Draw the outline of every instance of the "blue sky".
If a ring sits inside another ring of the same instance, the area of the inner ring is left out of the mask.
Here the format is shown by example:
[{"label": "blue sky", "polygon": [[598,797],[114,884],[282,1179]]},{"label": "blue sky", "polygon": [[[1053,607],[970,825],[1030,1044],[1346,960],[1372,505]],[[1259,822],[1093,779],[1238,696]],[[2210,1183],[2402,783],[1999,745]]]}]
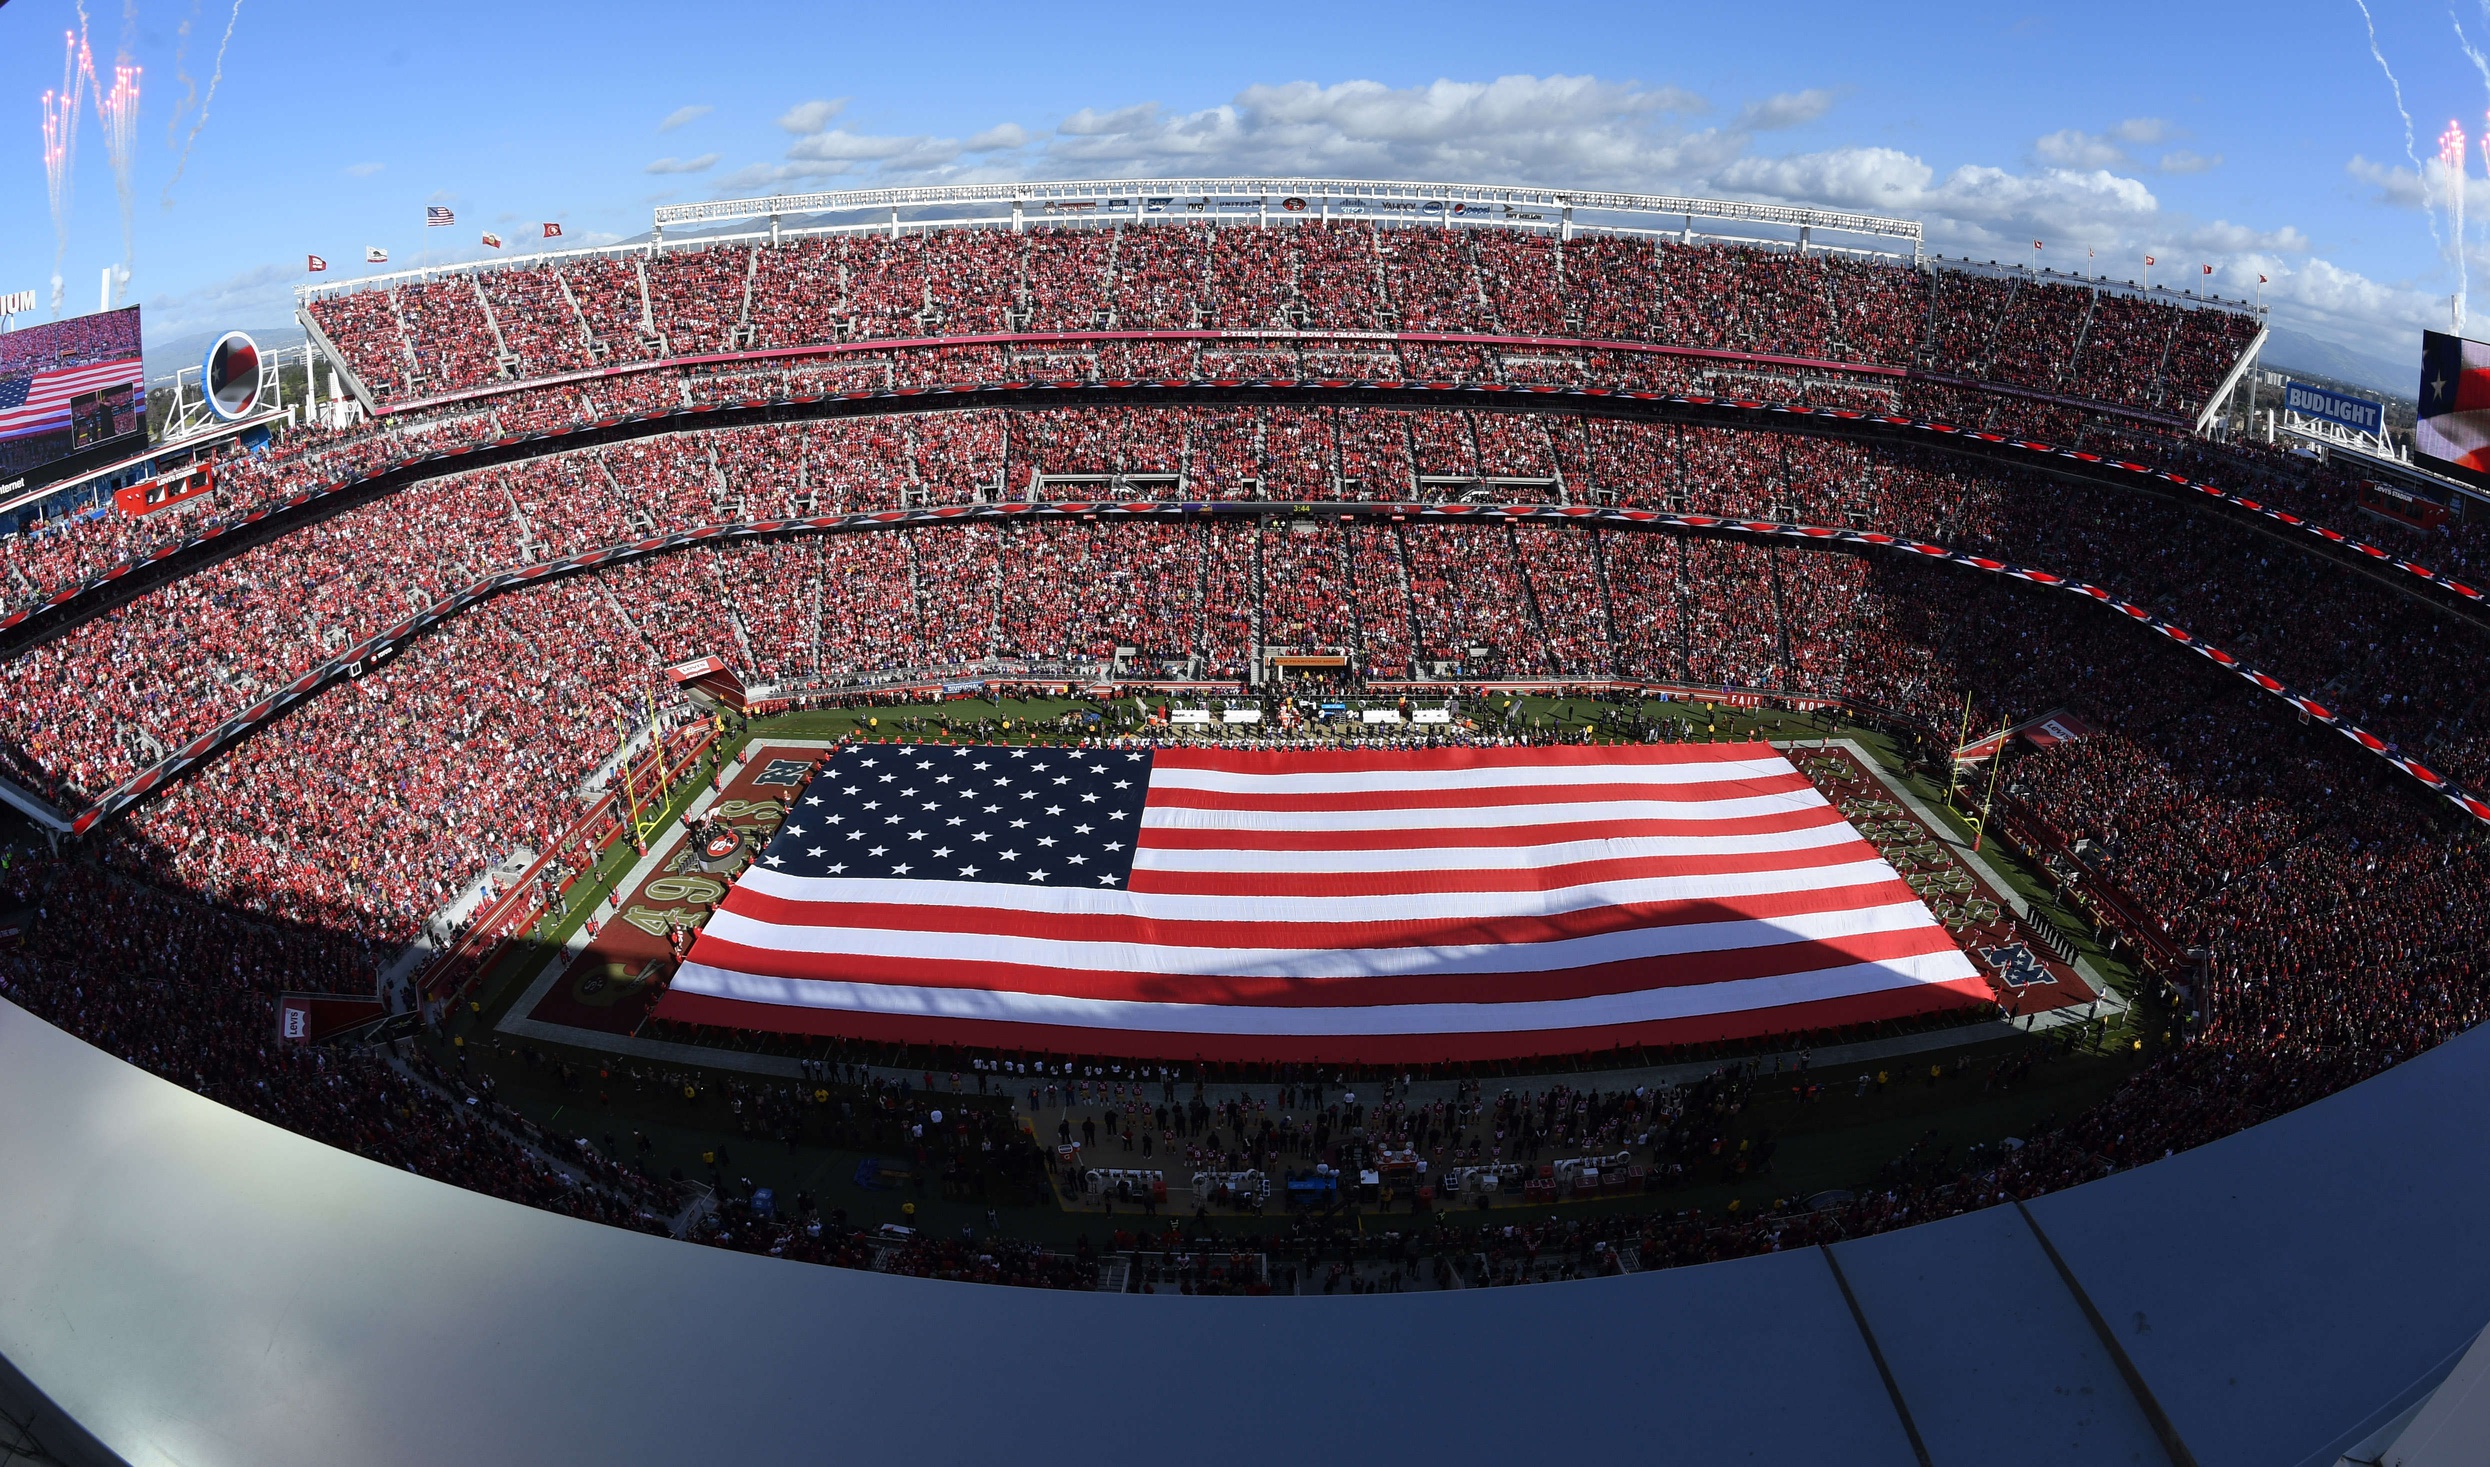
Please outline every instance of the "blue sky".
[{"label": "blue sky", "polygon": [[[1226,170],[1608,186],[1801,201],[1917,216],[1942,252],[2017,259],[2040,237],[2050,264],[2133,277],[2149,250],[2167,279],[2213,263],[2219,287],[2244,296],[2264,273],[2278,331],[2403,386],[2422,323],[2442,327],[2459,281],[2450,185],[2407,158],[2404,128],[2355,4],[1821,7],[1560,4],[1178,7],[773,4],[539,6],[454,0],[385,9],[269,0],[106,0],[89,6],[87,28],[105,81],[122,42],[145,71],[131,194],[130,297],[149,308],[150,337],[286,322],[306,252],[353,274],[367,244],[390,248],[395,266],[483,255],[482,228],[529,249],[540,219],[562,220],[571,244],[640,233],[655,202],[903,180],[1179,175]],[[0,97],[17,97],[14,149],[0,149],[0,291],[49,288],[55,253],[41,152],[39,94],[60,82],[61,36],[79,13],[59,0],[0,3]],[[2373,0],[2379,46],[2399,78],[2424,160],[2451,118],[2476,137],[2490,125],[2490,69],[2466,58],[2456,28],[2490,47],[2490,0],[2412,7]],[[123,259],[121,205],[92,103],[82,122],[62,267],[70,310],[94,308],[101,269]],[[2471,260],[2490,336],[2490,183],[2478,145],[2468,155]],[[232,35],[203,125],[199,109],[229,21]],[[424,205],[455,207],[457,228],[425,231]]]}]

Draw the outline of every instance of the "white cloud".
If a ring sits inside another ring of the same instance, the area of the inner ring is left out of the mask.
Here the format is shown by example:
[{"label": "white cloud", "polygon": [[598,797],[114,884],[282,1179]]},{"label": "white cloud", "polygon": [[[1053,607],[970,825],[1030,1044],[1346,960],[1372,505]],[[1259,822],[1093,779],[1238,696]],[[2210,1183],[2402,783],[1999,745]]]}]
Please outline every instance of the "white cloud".
[{"label": "white cloud", "polygon": [[791,108],[777,119],[778,125],[784,130],[801,135],[820,132],[847,107],[847,98],[808,101]]},{"label": "white cloud", "polygon": [[2181,242],[2201,252],[2232,254],[2250,252],[2282,252],[2306,255],[2311,249],[2311,242],[2298,228],[2286,225],[2274,230],[2261,231],[2219,220],[2199,227],[2182,236]]},{"label": "white cloud", "polygon": [[294,308],[292,290],[301,280],[299,257],[285,265],[264,265],[181,293],[152,295],[143,301],[148,337],[162,342],[186,331],[231,329],[241,324],[264,329],[291,322]]},{"label": "white cloud", "polygon": [[1975,164],[1959,167],[1941,178],[1920,158],[1890,148],[1846,148],[1776,159],[1742,158],[1716,171],[1711,182],[1749,196],[1922,217],[1933,243],[1967,249],[2027,245],[2030,238],[2055,236],[2086,244],[2106,244],[2156,216],[2159,203],[2142,182],[2100,169],[2047,169],[2027,175]]},{"label": "white cloud", "polygon": [[[1225,105],[1179,114],[1154,103],[1074,111],[1044,135],[1008,123],[961,140],[923,135],[881,135],[830,126],[844,101],[809,102],[788,110],[779,126],[798,135],[781,163],[743,168],[721,180],[721,187],[745,189],[846,176],[925,182],[1032,176],[1164,176],[1194,172],[1331,173],[1346,176],[1482,181],[1520,180],[1586,184],[1654,179],[1724,162],[1742,152],[1747,134],[1741,129],[1689,131],[1679,119],[1708,107],[1704,98],[1679,88],[1574,77],[1511,76],[1480,84],[1449,81],[1398,89],[1367,81],[1250,86]],[[1831,93],[1792,93],[1748,109],[1748,118],[1786,126],[1830,106]],[[973,162],[968,155],[1024,151],[1023,157]]]},{"label": "white cloud", "polygon": [[2376,201],[2399,207],[2418,208],[2430,203],[2430,191],[2418,174],[2410,169],[2371,162],[2356,153],[2346,164],[2346,172],[2356,180],[2370,185],[2377,190]]},{"label": "white cloud", "polygon": [[686,159],[666,157],[655,160],[646,165],[644,171],[650,174],[686,174],[702,172],[711,168],[720,160],[721,154],[712,152]]},{"label": "white cloud", "polygon": [[[2346,172],[2353,178],[2376,189],[2373,202],[2406,209],[2443,208],[2448,203],[2449,174],[2434,158],[2425,162],[2426,176],[2414,172],[2411,168],[2374,163],[2357,154],[2346,164]],[[2490,178],[2465,175],[2465,205],[2468,215],[2490,218],[2490,182]]]},{"label": "white cloud", "polygon": [[[2098,133],[2068,128],[2035,141],[2028,167],[1969,163],[1940,170],[1912,151],[1852,145],[1774,157],[1755,152],[1759,135],[1819,119],[1839,98],[1825,89],[1780,94],[1743,105],[1729,121],[1706,126],[1707,99],[1683,88],[1580,76],[1512,76],[1480,82],[1442,80],[1405,88],[1364,80],[1251,85],[1220,105],[1181,112],[1155,102],[1077,109],[1046,130],[1003,124],[962,139],[835,128],[844,100],[803,102],[777,119],[794,136],[784,158],[737,169],[712,181],[721,194],[757,192],[794,183],[968,182],[1036,178],[1301,175],[1648,189],[1858,209],[1923,220],[1931,246],[1944,253],[2019,260],[2042,238],[2050,261],[2107,274],[2133,273],[2147,249],[2189,271],[2209,261],[2217,274],[2183,281],[2245,296],[2265,273],[2278,320],[2372,353],[2403,350],[2402,337],[2432,299],[2413,286],[2380,284],[2310,254],[2311,242],[2297,226],[2206,222],[2169,210],[2146,179],[2197,173],[2222,161],[2170,145],[2184,133],[2165,118],[2127,118]],[[2411,173],[2353,160],[2353,177],[2418,205],[2421,185]]]},{"label": "white cloud", "polygon": [[2105,137],[2073,129],[2064,129],[2036,139],[2033,152],[2044,162],[2071,168],[2106,168],[2127,162],[2127,155],[2123,147]]},{"label": "white cloud", "polygon": [[667,115],[659,124],[657,130],[662,133],[676,129],[711,113],[715,109],[707,103],[682,106]]},{"label": "white cloud", "polygon": [[2294,263],[2279,258],[2247,255],[2217,267],[2217,277],[2227,289],[2244,294],[2258,289],[2257,274],[2268,276],[2262,297],[2274,310],[2275,319],[2349,350],[2393,361],[2417,358],[2417,333],[2421,328],[2446,329],[2447,296],[2406,285],[2382,283],[2318,257]]},{"label": "white cloud", "polygon": [[347,176],[357,178],[366,178],[382,172],[386,165],[378,162],[360,162],[347,166],[343,171]]},{"label": "white cloud", "polygon": [[981,131],[970,138],[963,146],[963,152],[977,152],[1016,149],[1027,145],[1032,136],[1018,125],[1006,123]]},{"label": "white cloud", "polygon": [[1717,180],[1732,190],[1782,201],[1799,201],[1879,212],[1896,212],[1912,208],[1924,198],[1935,173],[1917,157],[1886,147],[1855,147],[1774,159],[1748,158],[1731,162],[1717,173]]},{"label": "white cloud", "polygon": [[1049,160],[1105,171],[1141,174],[1219,170],[1453,181],[1528,180],[1553,183],[1609,183],[1652,178],[1724,161],[1744,147],[1740,135],[1715,131],[1689,132],[1676,119],[1706,109],[1704,98],[1680,88],[1606,82],[1593,77],[1506,76],[1484,84],[1441,80],[1409,89],[1358,80],[1326,86],[1306,82],[1249,87],[1226,105],[1174,114],[1153,103],[1107,111],[1085,109],[1064,119],[1045,151]]},{"label": "white cloud", "polygon": [[1742,131],[1764,131],[1790,128],[1816,120],[1830,110],[1836,101],[1835,92],[1825,89],[1810,89],[1796,92],[1781,93],[1742,108],[1736,126]]},{"label": "white cloud", "polygon": [[798,160],[856,162],[939,155],[940,162],[958,155],[958,142],[919,136],[876,136],[851,133],[841,128],[800,138],[789,150],[787,157]]},{"label": "white cloud", "polygon": [[[2044,163],[2066,168],[2097,169],[2147,166],[2130,149],[2167,143],[2182,135],[2178,127],[2163,118],[2140,117],[2122,120],[2102,135],[2068,127],[2035,140],[2034,155]],[[2219,156],[2209,158],[2182,148],[2164,153],[2156,166],[2164,173],[2181,174],[2206,171],[2222,162]]]}]

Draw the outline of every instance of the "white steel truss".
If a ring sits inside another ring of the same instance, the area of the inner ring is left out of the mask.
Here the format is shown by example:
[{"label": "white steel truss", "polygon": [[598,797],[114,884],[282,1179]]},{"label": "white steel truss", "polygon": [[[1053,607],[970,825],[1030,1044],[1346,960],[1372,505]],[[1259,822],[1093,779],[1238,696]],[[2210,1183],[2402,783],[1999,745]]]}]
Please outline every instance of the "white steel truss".
[{"label": "white steel truss", "polygon": [[1925,237],[1920,221],[1803,207],[1603,191],[1400,181],[1229,177],[1221,178],[1005,183],[849,190],[658,206],[652,228],[661,236],[666,227],[807,215],[985,207],[1020,217],[1033,207],[1087,205],[1082,212],[1139,213],[1151,199],[1163,205],[1203,205],[1188,212],[1314,215],[1368,212],[1377,204],[1413,204],[1408,213],[1503,223],[1520,214],[1564,226],[1577,211],[1827,231],[1901,241],[1916,255]]}]

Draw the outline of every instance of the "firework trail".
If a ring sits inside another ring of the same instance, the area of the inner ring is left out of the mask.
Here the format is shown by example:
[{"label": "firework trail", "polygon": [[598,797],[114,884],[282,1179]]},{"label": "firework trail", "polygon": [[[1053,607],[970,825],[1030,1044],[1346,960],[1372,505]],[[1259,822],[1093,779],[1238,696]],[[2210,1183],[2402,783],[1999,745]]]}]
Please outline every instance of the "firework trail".
[{"label": "firework trail", "polygon": [[193,26],[197,18],[198,0],[193,0],[191,12],[177,26],[177,49],[174,63],[176,79],[183,91],[175,101],[167,121],[165,143],[168,149],[177,144],[180,122],[197,101],[196,79],[187,71],[188,49]]},{"label": "firework trail", "polygon": [[226,52],[238,21],[242,0],[235,0],[214,61],[204,97],[200,101],[199,112],[185,140],[173,174],[166,184],[163,199],[164,207],[171,208],[173,187],[179,182],[197,138],[208,121],[216,89],[221,81],[222,67]]},{"label": "firework trail", "polygon": [[64,72],[60,89],[42,94],[42,132],[49,201],[56,238],[55,260],[51,282],[53,314],[58,317],[63,305],[62,265],[65,259],[68,225],[73,201],[77,137],[88,81],[92,76],[91,58],[79,32],[65,32]]},{"label": "firework trail", "polygon": [[113,85],[107,93],[97,83],[97,108],[118,197],[124,254],[118,272],[119,283],[126,288],[134,258],[134,177],[142,68],[133,62],[132,45],[137,28],[136,0],[125,0],[121,36],[116,48]]},{"label": "firework trail", "polygon": [[[2455,325],[2459,331],[2463,328],[2468,290],[2468,273],[2465,247],[2465,197],[2468,182],[2466,167],[2467,139],[2459,123],[2451,120],[2440,137],[2438,159],[2447,196],[2458,281],[2454,302]],[[2485,134],[2484,143],[2490,145],[2490,134]]]},{"label": "firework trail", "polygon": [[118,278],[127,283],[134,253],[134,174],[141,68],[122,60],[115,65],[115,81],[109,92],[98,96],[97,107],[118,196],[124,253]]}]

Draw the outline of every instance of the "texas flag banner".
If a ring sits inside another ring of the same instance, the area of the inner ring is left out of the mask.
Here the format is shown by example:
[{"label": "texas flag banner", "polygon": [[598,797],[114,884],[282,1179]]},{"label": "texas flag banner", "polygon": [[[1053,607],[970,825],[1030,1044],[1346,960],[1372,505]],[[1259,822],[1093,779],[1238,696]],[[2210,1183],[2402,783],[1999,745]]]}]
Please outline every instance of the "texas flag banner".
[{"label": "texas flag banner", "polygon": [[1767,744],[1320,752],[866,745],[840,749],[806,785],[773,838],[708,920],[655,1012],[661,1019],[757,1030],[1134,1058],[1405,1063],[1513,1058],[1827,1028],[1990,1003],[1989,985],[1903,880],[1801,774]]}]

